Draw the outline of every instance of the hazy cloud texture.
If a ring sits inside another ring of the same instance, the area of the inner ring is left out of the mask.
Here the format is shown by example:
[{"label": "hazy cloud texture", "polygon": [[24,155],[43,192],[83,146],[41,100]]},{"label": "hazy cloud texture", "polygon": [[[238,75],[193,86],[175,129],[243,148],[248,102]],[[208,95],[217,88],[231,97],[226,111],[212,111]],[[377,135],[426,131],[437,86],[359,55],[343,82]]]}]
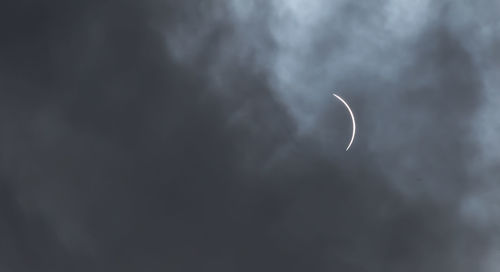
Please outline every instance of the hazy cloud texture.
[{"label": "hazy cloud texture", "polygon": [[[500,264],[500,186],[500,106],[500,3],[492,0],[468,1],[410,1],[382,0],[371,1],[275,0],[180,1],[164,0],[132,1],[6,1],[0,5],[0,240],[0,271],[405,271],[496,272]],[[350,135],[350,120],[342,104],[331,96],[334,91],[350,102],[358,121],[358,135],[348,153],[344,151]]]}]

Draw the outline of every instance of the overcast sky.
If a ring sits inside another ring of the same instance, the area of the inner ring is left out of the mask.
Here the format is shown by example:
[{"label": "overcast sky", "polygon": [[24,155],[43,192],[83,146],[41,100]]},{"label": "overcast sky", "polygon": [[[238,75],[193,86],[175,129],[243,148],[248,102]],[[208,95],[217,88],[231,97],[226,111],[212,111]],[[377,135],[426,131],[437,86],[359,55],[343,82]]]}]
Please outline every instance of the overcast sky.
[{"label": "overcast sky", "polygon": [[[359,0],[243,0],[185,1],[164,0],[124,1],[88,0],[4,0],[0,6],[0,272],[52,271],[245,272],[265,271],[422,272],[496,272],[500,270],[500,25],[500,2],[493,0]],[[347,100],[357,118],[358,133],[350,150],[345,152],[351,133],[351,121],[344,105],[331,95],[335,92]]]}]

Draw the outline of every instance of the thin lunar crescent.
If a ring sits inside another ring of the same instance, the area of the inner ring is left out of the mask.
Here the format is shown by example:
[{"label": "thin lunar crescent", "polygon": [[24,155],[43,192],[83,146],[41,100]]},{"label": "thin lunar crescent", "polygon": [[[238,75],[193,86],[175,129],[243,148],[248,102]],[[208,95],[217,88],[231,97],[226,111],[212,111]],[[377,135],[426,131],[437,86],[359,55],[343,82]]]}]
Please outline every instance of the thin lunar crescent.
[{"label": "thin lunar crescent", "polygon": [[354,140],[356,132],[356,124],[355,120],[354,115],[351,109],[344,99],[339,96],[335,94],[332,94],[337,98],[345,105],[349,112],[352,120],[352,125],[353,127],[351,139],[346,149],[346,152],[350,148]]}]

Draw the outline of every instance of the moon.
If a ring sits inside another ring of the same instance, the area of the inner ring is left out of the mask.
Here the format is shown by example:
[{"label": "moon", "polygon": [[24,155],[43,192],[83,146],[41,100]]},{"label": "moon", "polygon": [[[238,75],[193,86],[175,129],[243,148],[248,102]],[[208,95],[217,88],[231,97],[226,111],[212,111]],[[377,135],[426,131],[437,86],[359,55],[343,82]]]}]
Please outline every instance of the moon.
[{"label": "moon", "polygon": [[331,94],[333,95],[341,101],[346,107],[350,114],[352,122],[352,135],[349,143],[346,149],[346,151],[348,151],[352,144],[354,140],[356,132],[356,124],[355,120],[354,115],[350,107],[344,99],[339,96],[335,94]]}]

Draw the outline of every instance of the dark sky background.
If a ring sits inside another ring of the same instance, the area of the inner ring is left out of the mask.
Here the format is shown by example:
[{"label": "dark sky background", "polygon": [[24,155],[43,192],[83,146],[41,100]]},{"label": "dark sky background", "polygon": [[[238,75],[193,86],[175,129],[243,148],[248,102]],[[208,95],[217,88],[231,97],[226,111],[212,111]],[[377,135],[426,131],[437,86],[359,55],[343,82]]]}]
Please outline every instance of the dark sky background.
[{"label": "dark sky background", "polygon": [[[464,1],[396,0],[270,0],[183,1],[163,0],[74,0],[4,0],[0,5],[0,272],[48,271],[152,271],[190,272],[195,271],[239,272],[271,271],[414,272],[497,272],[500,268],[500,57],[500,2],[493,0]],[[358,120],[358,135],[349,151],[344,152],[352,130],[349,115],[332,91],[348,100]]]}]

